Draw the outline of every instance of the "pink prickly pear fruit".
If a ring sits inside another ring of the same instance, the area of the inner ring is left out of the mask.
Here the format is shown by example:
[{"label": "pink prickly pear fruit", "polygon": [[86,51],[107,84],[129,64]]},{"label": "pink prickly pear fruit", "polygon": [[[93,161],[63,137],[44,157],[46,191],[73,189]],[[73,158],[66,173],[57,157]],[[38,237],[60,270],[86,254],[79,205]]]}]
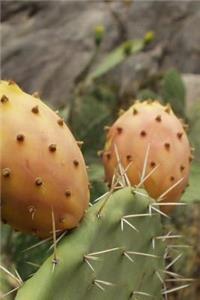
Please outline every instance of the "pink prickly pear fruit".
[{"label": "pink prickly pear fruit", "polygon": [[78,226],[79,222],[83,217],[89,201],[88,179],[84,160],[78,145],[69,129],[60,117],[48,107],[39,99],[24,92],[13,82],[0,81],[0,145],[1,193],[1,215],[2,221],[8,223],[17,230],[28,233],[32,233],[42,238],[52,235],[52,218],[55,222],[55,227],[58,232]]},{"label": "pink prickly pear fruit", "polygon": [[[149,101],[141,102],[137,102],[132,106],[121,116],[117,120],[107,131],[107,138],[102,157],[104,165],[106,181],[111,184],[113,176],[117,166],[116,149],[119,155],[121,163],[125,169],[128,168],[126,173],[132,186],[136,186],[141,183],[141,178],[143,178],[143,186],[152,198],[162,202],[178,202],[188,183],[190,165],[192,158],[190,146],[183,124],[175,115],[169,105],[165,106],[156,101],[155,102]],[[159,206],[163,212],[169,213],[174,206]]]}]

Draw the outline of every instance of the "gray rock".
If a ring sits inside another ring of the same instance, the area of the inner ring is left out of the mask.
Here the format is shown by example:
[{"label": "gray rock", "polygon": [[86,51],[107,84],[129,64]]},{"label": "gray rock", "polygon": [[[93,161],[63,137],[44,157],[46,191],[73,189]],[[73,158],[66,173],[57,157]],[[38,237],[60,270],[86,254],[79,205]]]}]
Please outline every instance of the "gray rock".
[{"label": "gray rock", "polygon": [[2,78],[13,79],[24,88],[27,92],[31,93],[37,90],[42,94],[43,98],[53,105],[58,107],[70,101],[72,92],[74,88],[74,82],[80,73],[90,61],[95,49],[93,31],[96,25],[103,24],[106,28],[106,36],[101,47],[101,51],[96,64],[105,56],[107,52],[114,48],[127,38],[141,38],[148,30],[155,30],[156,40],[148,50],[134,57],[128,58],[125,63],[109,73],[109,80],[113,80],[119,85],[121,93],[134,86],[133,82],[158,71],[174,67],[181,72],[190,73],[197,73],[200,69],[199,49],[200,41],[199,29],[200,25],[200,2],[194,1],[135,1],[132,6],[124,6],[118,2],[111,5],[103,1],[2,1]]},{"label": "gray rock", "polygon": [[196,101],[200,101],[200,75],[192,74],[183,74],[182,76],[184,83],[186,87],[187,94],[186,95],[187,100],[188,108],[192,106]]}]

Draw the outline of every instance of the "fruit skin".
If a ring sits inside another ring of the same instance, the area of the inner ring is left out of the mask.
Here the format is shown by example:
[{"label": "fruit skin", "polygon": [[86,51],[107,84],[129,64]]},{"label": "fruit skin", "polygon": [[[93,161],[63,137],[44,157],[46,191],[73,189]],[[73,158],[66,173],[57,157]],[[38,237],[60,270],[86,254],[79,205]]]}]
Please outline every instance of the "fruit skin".
[{"label": "fruit skin", "polygon": [[[108,197],[106,196],[96,204],[89,208],[84,219],[79,228],[74,230],[69,235],[65,236],[57,247],[57,258],[58,262],[53,270],[52,260],[54,256],[49,257],[34,275],[31,279],[27,280],[17,293],[16,300],[69,300],[81,300],[85,299],[90,300],[108,300],[112,299],[121,300],[128,299],[132,300],[136,298],[142,300],[150,299],[159,300],[163,299],[162,292],[162,284],[157,274],[164,280],[164,254],[166,249],[166,242],[160,239],[156,239],[154,248],[152,245],[152,238],[164,235],[160,215],[157,213],[148,216],[149,210],[149,206],[154,200],[149,198],[142,189],[138,190],[139,194],[134,193],[134,189],[130,187],[122,189],[113,193],[102,211],[101,217],[98,219],[98,213],[104,202]],[[143,216],[126,219],[139,230],[138,231],[133,230],[129,225],[124,223],[123,232],[121,229],[121,218],[132,214],[148,214]],[[94,259],[88,258],[89,263],[93,266],[93,271],[86,262],[86,255],[96,252],[112,249],[116,249],[115,251],[94,255]],[[124,255],[125,251],[134,251],[157,256],[152,257],[128,254],[133,260],[133,262]],[[108,286],[100,283],[105,290],[102,290],[95,285],[95,280],[102,280],[108,282]],[[139,295],[137,292],[145,292],[152,296]]]},{"label": "fruit skin", "polygon": [[42,238],[49,236],[52,231],[52,209],[54,214],[56,230],[70,229],[78,225],[88,205],[89,199],[88,180],[85,163],[79,147],[70,131],[59,116],[48,107],[39,99],[23,92],[14,82],[1,81],[0,86],[0,151],[1,155],[0,159],[1,179],[1,217],[3,221],[9,223],[14,229],[35,234]]},{"label": "fruit skin", "polygon": [[[145,176],[153,169],[157,168],[144,183],[144,187],[152,198],[157,199],[174,184],[183,178],[181,182],[169,192],[165,196],[162,201],[169,202],[175,202],[179,200],[188,183],[190,164],[192,159],[190,147],[188,139],[182,123],[174,114],[170,106],[163,106],[157,101],[148,101],[142,102],[136,101],[136,103],[132,106],[121,116],[117,120],[107,132],[107,138],[104,151],[102,155],[105,171],[106,180],[110,184],[117,165],[115,150],[114,144],[118,151],[122,165],[126,168],[130,164],[127,173],[130,182],[133,186],[139,184],[144,165],[145,155],[149,146],[149,153]],[[167,213],[170,212],[173,206],[161,206],[162,210]]]}]

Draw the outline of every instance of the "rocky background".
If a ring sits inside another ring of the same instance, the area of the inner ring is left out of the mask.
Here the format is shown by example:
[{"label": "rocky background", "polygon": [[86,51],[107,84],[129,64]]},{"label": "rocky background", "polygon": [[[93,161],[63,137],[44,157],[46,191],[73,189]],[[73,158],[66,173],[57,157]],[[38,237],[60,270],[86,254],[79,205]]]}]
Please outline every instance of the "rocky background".
[{"label": "rocky background", "polygon": [[[17,1],[3,0],[1,4],[1,79],[11,79],[15,81],[28,93],[39,92],[42,99],[56,109],[67,122],[76,138],[84,141],[82,151],[89,167],[88,172],[91,184],[91,202],[107,191],[107,187],[104,181],[104,172],[101,161],[97,154],[97,150],[103,149],[105,141],[104,126],[109,125],[117,118],[119,109],[128,107],[133,100],[139,98],[143,100],[148,98],[159,99],[162,103],[170,102],[175,112],[189,124],[189,135],[190,141],[195,150],[190,183],[183,197],[188,198],[188,202],[199,200],[200,164],[200,21],[200,1],[140,0],[53,0],[33,1],[25,0]],[[195,282],[187,288],[169,295],[168,300],[198,300],[200,293],[200,235],[199,226],[200,216],[200,204],[195,204],[183,210],[177,209],[172,217],[172,222],[166,225],[168,230],[184,236],[184,242],[192,246],[184,254],[182,261],[172,268],[172,272],[179,272],[187,278],[196,278]],[[23,280],[27,279],[49,255],[48,249],[51,244],[41,244],[27,252],[23,252],[39,242],[37,238],[17,232],[12,231],[9,226],[4,224],[1,228],[1,262],[8,270],[17,269]],[[5,273],[0,271],[0,298],[4,299],[8,292],[7,300],[14,300],[16,291],[9,294],[16,286]],[[137,53],[127,54],[130,40],[143,39],[147,32],[153,32],[155,37],[152,42],[147,45]],[[92,72],[96,72],[111,52],[106,62],[106,73],[88,84],[87,78]],[[121,63],[115,65],[119,57],[112,53],[119,48],[122,58]],[[97,32],[97,27],[102,35],[102,41],[97,46]],[[116,66],[110,68],[111,62]],[[26,262],[33,262],[32,266]]]},{"label": "rocky background", "polygon": [[185,1],[177,1],[105,0],[100,0],[30,1],[2,1],[1,13],[2,27],[1,68],[2,78],[13,79],[27,91],[31,93],[37,90],[46,99],[56,107],[65,104],[70,99],[76,79],[92,57],[95,48],[94,41],[94,28],[98,25],[104,25],[106,33],[96,63],[110,51],[127,39],[142,38],[147,31],[151,30],[155,31],[155,40],[148,50],[128,59],[122,64],[108,74],[108,80],[119,85],[122,93],[127,89],[135,90],[135,82],[146,78],[161,71],[174,67],[182,74],[187,87],[187,97],[190,102],[200,98],[200,36],[199,32],[200,24],[200,2],[191,0]]}]

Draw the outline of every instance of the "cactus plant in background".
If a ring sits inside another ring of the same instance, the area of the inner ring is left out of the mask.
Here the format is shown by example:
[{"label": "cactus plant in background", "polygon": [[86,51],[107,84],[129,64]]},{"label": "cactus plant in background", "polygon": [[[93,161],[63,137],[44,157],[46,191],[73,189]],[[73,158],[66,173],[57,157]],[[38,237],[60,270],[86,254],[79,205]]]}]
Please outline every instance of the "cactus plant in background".
[{"label": "cactus plant in background", "polygon": [[31,279],[27,281],[17,294],[16,300],[40,300],[95,299],[145,299],[150,296],[156,299],[162,299],[162,293],[166,293],[162,288],[162,282],[165,273],[164,266],[165,239],[162,240],[163,232],[159,214],[149,212],[149,207],[153,207],[154,203],[143,190],[128,187],[109,195],[105,195],[99,202],[89,209],[80,227],[64,238],[59,245],[57,249],[57,264],[53,270],[52,257],[47,260]]},{"label": "cactus plant in background", "polygon": [[69,229],[77,226],[83,216],[88,204],[89,193],[88,188],[88,179],[84,160],[78,145],[68,128],[64,123],[62,119],[37,98],[24,93],[14,82],[1,81],[0,86],[0,103],[1,127],[0,131],[1,147],[0,151],[1,153],[0,161],[1,171],[1,197],[1,215],[2,221],[8,223],[17,230],[33,233],[40,237],[45,237],[50,235],[52,231],[52,216],[54,216],[55,225],[57,230]]},{"label": "cactus plant in background", "polygon": [[101,77],[121,63],[130,55],[133,55],[138,53],[143,50],[146,46],[154,40],[154,34],[152,31],[148,31],[150,32],[147,32],[143,39],[131,40],[129,40],[125,42],[110,53],[104,59],[96,69],[90,73],[88,75],[85,80],[86,80],[86,84],[90,84],[92,81],[97,79]]},{"label": "cactus plant in background", "polygon": [[[163,106],[155,101],[147,101],[142,103],[137,102],[115,122],[111,128],[108,128],[107,141],[102,155],[105,169],[106,178],[109,184],[111,183],[117,163],[117,159],[115,153],[115,144],[118,150],[120,159],[124,168],[128,166],[127,175],[132,185],[138,185],[142,179],[143,184],[145,188],[151,196],[161,202],[176,202],[181,196],[187,186],[190,166],[192,159],[192,155],[191,150],[184,127],[180,120],[175,116],[170,106]],[[162,209],[167,213],[172,207],[169,206]]]},{"label": "cactus plant in background", "polygon": [[185,117],[186,97],[186,89],[180,74],[177,70],[173,69],[169,70],[168,71],[164,76],[163,81],[163,98],[165,103],[169,103],[173,106],[174,112],[180,116]]}]

